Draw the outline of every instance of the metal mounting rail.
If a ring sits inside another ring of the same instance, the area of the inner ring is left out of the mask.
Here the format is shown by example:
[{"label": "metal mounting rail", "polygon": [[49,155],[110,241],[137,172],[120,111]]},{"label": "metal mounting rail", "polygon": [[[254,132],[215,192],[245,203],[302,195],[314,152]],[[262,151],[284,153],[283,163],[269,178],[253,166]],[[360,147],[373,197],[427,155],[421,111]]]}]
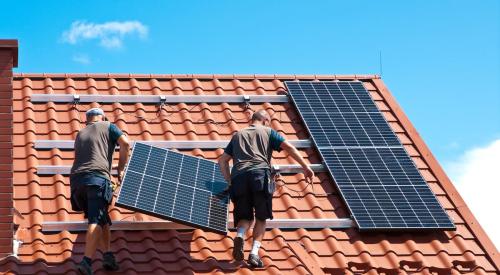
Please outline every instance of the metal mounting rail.
[{"label": "metal mounting rail", "polygon": [[[348,218],[337,218],[335,219],[278,219],[268,220],[266,224],[266,228],[293,229],[305,228],[308,229],[321,229],[325,228],[344,229],[355,227],[353,220]],[[158,220],[160,221],[113,221],[112,223],[111,230],[137,231],[142,230],[164,230],[171,229],[175,230],[190,229],[195,229],[192,227],[169,221]],[[87,222],[83,221],[60,222],[42,222],[42,232],[78,231],[86,231],[88,226]],[[228,228],[234,228],[233,221],[229,221]]]},{"label": "metal mounting rail", "polygon": [[[149,145],[161,147],[166,148],[178,149],[182,150],[195,149],[212,149],[225,148],[229,141],[229,140],[179,140],[175,141],[139,141]],[[73,150],[74,146],[74,140],[36,140],[34,143],[34,148],[38,150],[61,149],[69,150]],[[307,139],[302,140],[289,140],[289,142],[297,148],[308,148],[312,147],[311,141]]]},{"label": "metal mounting rail", "polygon": [[127,104],[140,103],[156,104],[163,103],[218,103],[273,103],[285,103],[289,102],[288,96],[284,95],[102,95],[94,94],[90,95],[86,94],[32,94],[30,100],[34,103],[44,103],[48,102],[63,103],[79,102],[80,103],[90,103],[94,102],[105,103],[129,103]]},{"label": "metal mounting rail", "polygon": [[[67,165],[40,165],[36,167],[38,175],[54,175],[58,174],[63,175],[70,175],[71,166]],[[293,174],[300,173],[303,171],[300,165],[273,165],[273,169],[278,172],[282,174]],[[321,164],[311,164],[310,167],[314,172],[326,172],[325,167]],[[116,171],[114,169],[111,174],[116,175]]]}]

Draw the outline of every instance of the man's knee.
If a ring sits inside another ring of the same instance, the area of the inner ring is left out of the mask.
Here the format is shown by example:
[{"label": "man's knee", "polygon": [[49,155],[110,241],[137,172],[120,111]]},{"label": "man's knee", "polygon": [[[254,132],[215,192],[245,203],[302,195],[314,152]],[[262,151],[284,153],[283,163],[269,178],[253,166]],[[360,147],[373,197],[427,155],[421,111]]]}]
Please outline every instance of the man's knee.
[{"label": "man's knee", "polygon": [[88,229],[93,230],[100,230],[104,227],[97,222],[95,221],[93,222],[89,222],[88,225]]},{"label": "man's knee", "polygon": [[266,225],[266,221],[268,220],[264,219],[260,219],[256,218],[254,228],[265,229]]},{"label": "man's knee", "polygon": [[110,221],[111,220],[104,215],[98,215],[96,216],[88,217],[88,223],[90,227],[90,225],[94,225],[98,226],[103,229],[106,227],[109,227]]}]

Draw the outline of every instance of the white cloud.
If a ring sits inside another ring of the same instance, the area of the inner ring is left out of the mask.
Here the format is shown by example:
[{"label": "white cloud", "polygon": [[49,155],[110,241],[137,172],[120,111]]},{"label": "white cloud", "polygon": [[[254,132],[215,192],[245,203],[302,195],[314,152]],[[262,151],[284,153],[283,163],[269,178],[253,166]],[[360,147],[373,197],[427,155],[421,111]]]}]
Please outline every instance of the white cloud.
[{"label": "white cloud", "polygon": [[448,144],[447,144],[445,148],[448,149],[452,150],[457,149],[461,148],[460,147],[460,143],[457,142],[457,141],[453,141],[451,142]]},{"label": "white cloud", "polygon": [[72,60],[78,63],[85,65],[89,65],[91,62],[91,61],[88,55],[84,54],[78,54],[74,56],[73,56]]},{"label": "white cloud", "polygon": [[500,210],[500,139],[498,139],[483,147],[474,148],[465,152],[459,159],[445,165],[447,171],[456,187],[479,222],[488,235],[495,244],[497,248],[500,248],[500,221],[498,213]]},{"label": "white cloud", "polygon": [[107,48],[119,48],[123,46],[123,40],[126,35],[136,35],[142,39],[146,38],[148,34],[148,27],[137,21],[124,21],[120,22],[116,21],[112,21],[99,24],[89,22],[89,23],[82,21],[76,21],[72,23],[71,28],[63,33],[62,37],[63,41],[71,44],[75,44],[83,40],[90,40],[94,39],[98,40],[100,45]]}]

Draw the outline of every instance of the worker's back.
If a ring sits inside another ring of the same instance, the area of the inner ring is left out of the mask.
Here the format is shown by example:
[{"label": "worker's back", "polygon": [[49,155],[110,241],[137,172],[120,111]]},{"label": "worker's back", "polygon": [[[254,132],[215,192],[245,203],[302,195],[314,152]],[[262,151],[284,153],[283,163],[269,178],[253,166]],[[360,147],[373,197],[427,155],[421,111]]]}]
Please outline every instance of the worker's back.
[{"label": "worker's back", "polygon": [[[260,258],[258,253],[266,228],[266,219],[273,219],[272,202],[275,185],[271,175],[270,166],[273,150],[279,151],[283,148],[297,161],[301,164],[304,169],[308,184],[312,179],[313,173],[302,158],[296,148],[291,145],[280,135],[274,130],[266,126],[271,124],[271,118],[265,110],[258,110],[252,116],[252,125],[237,132],[233,137],[218,161],[224,179],[230,184],[228,190],[231,200],[234,204],[233,211],[233,220],[238,232],[234,238],[233,257],[236,261],[244,260],[244,245],[245,233],[255,219],[252,236],[253,240],[252,249],[249,254],[248,263],[251,267],[263,268],[264,264]],[[229,162],[232,158],[233,162],[233,170],[229,172]]]},{"label": "worker's back", "polygon": [[225,151],[227,153],[233,157],[233,166],[231,174],[234,177],[243,172],[258,169],[270,169],[271,158],[273,150],[280,150],[279,146],[284,139],[275,131],[268,127],[260,125],[252,125],[235,133]]},{"label": "worker's back", "polygon": [[109,130],[111,126],[110,122],[104,121],[89,124],[79,132],[75,141],[75,159],[71,171],[71,175],[91,172],[101,174],[110,180],[110,172],[112,157],[117,140],[112,138]]}]

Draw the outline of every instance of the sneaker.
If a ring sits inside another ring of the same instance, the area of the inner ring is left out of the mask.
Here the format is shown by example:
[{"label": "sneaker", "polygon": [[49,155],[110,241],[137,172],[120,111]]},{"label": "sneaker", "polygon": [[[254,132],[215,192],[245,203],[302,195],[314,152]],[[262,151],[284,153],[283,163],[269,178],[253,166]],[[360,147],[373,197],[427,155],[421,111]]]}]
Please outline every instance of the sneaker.
[{"label": "sneaker", "polygon": [[93,275],[93,273],[90,263],[89,265],[86,261],[82,260],[81,262],[76,265],[77,269],[81,274],[86,275]]},{"label": "sneaker", "polygon": [[114,256],[111,252],[107,252],[103,254],[103,268],[108,271],[115,271],[119,270],[119,266]]},{"label": "sneaker", "polygon": [[244,242],[243,238],[239,237],[235,237],[234,239],[233,252],[232,254],[234,259],[237,261],[242,261],[244,258],[244,250],[243,245],[244,247]]},{"label": "sneaker", "polygon": [[262,261],[258,255],[250,254],[248,259],[248,263],[249,263],[251,267],[256,268],[263,268],[264,266],[263,262]]}]

